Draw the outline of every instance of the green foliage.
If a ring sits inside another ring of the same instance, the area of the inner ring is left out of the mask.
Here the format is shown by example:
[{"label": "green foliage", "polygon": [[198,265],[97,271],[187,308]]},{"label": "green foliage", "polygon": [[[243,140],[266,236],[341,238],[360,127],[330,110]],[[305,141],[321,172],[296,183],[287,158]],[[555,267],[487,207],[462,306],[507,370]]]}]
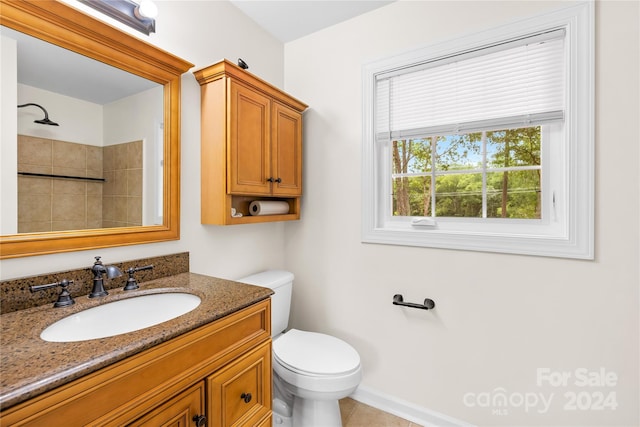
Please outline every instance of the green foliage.
[{"label": "green foliage", "polygon": [[[455,217],[520,218],[531,219],[540,217],[540,127],[532,127],[452,136],[442,136],[393,142],[393,173],[397,175],[393,180],[393,213],[399,216],[432,216],[432,200],[435,196],[435,216]],[[482,162],[483,136],[486,149],[486,194],[483,198],[483,183]],[[500,168],[510,168],[510,170],[495,171]],[[432,177],[432,169],[435,164],[435,170]],[[432,190],[432,180],[436,182]]]}]

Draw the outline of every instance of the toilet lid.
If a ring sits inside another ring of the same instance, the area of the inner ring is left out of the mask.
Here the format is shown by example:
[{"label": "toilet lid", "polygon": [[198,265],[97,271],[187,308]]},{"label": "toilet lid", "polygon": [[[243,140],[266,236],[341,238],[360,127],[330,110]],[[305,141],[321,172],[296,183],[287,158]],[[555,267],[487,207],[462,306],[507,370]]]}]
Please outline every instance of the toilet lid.
[{"label": "toilet lid", "polygon": [[278,337],[273,343],[273,353],[276,359],[284,366],[291,370],[312,375],[334,375],[351,373],[360,367],[360,356],[352,346],[337,338],[329,335],[293,329]]}]

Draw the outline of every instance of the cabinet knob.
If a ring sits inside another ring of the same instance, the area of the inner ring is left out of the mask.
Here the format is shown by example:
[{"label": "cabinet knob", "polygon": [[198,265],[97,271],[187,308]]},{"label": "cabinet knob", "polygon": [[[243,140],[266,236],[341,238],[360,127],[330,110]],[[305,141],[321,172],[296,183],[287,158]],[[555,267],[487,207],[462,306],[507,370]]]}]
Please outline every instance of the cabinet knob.
[{"label": "cabinet knob", "polygon": [[265,181],[273,183],[274,181],[273,177],[270,177]]},{"label": "cabinet knob", "polygon": [[192,419],[194,422],[196,427],[206,427],[207,419],[205,415],[194,415]]},{"label": "cabinet knob", "polygon": [[251,393],[242,393],[241,398],[242,399],[243,399],[245,403],[249,403],[251,401],[252,397]]},{"label": "cabinet knob", "polygon": [[276,183],[281,183],[282,181],[282,179],[280,178],[278,178],[276,179],[275,180]]}]

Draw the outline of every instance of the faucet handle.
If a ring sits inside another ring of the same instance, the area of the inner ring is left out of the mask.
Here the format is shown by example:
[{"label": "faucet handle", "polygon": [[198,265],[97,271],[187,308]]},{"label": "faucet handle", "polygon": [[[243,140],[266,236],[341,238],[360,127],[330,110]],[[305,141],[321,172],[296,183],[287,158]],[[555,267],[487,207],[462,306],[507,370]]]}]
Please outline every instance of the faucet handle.
[{"label": "faucet handle", "polygon": [[149,265],[141,267],[132,267],[124,271],[129,274],[126,285],[123,290],[125,291],[130,290],[138,289],[139,287],[137,281],[134,277],[134,273],[140,271],[153,269],[155,265]]},{"label": "faucet handle", "polygon": [[73,283],[73,280],[64,279],[59,282],[41,285],[33,285],[28,287],[32,293],[35,292],[40,291],[54,287],[59,286],[62,288],[61,292],[58,297],[57,301],[54,303],[54,307],[62,307],[75,304],[75,302],[71,296],[67,289],[68,285]]}]

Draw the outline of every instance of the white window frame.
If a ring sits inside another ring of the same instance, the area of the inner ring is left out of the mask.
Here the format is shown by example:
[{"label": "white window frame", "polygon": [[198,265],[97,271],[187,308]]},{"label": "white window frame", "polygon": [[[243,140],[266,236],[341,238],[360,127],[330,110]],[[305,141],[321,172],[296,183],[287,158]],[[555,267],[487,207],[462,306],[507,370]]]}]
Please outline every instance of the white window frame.
[{"label": "white window frame", "polygon": [[[586,259],[594,259],[594,190],[595,186],[594,145],[594,2],[586,2],[504,26],[370,63],[363,66],[363,159],[362,242],[370,243],[426,247]],[[453,54],[553,28],[562,28],[566,31],[566,91],[564,125],[544,125],[542,132],[542,166],[547,173],[543,173],[543,220],[457,218],[405,217],[393,217],[389,211],[391,165],[389,148],[375,143],[375,91],[376,75],[405,67],[431,59]]]}]

